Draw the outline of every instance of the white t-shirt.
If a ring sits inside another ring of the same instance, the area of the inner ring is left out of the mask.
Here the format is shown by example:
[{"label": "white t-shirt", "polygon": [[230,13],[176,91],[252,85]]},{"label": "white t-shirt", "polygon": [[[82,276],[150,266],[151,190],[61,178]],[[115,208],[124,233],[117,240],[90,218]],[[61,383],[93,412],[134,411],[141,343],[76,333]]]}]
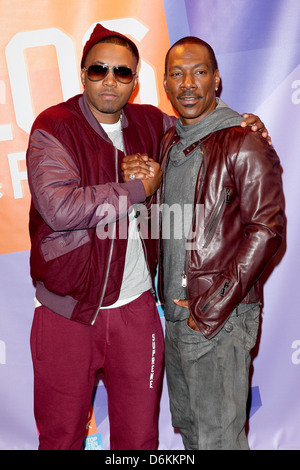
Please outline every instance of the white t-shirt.
[{"label": "white t-shirt", "polygon": [[[112,308],[124,305],[139,297],[142,293],[152,288],[152,283],[143,248],[138,228],[135,208],[133,208],[129,214],[128,240],[123,278],[119,298],[114,304],[104,308]],[[114,124],[100,124],[113,143],[115,147],[122,151],[124,151],[123,137],[121,127],[121,120]]]}]

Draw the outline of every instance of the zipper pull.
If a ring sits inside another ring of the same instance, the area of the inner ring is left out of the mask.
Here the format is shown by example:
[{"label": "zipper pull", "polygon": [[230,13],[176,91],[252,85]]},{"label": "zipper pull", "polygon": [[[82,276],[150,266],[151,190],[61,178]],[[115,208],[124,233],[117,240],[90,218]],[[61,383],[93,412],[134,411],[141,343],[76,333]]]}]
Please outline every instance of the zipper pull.
[{"label": "zipper pull", "polygon": [[226,197],[225,202],[228,203],[230,202],[229,193],[230,193],[230,189],[228,187],[226,190]]},{"label": "zipper pull", "polygon": [[220,294],[221,297],[224,297],[225,293],[228,288],[230,284],[229,285],[229,281],[225,281],[225,282],[221,291]]},{"label": "zipper pull", "polygon": [[182,272],[181,275],[181,283],[182,287],[187,287],[187,277],[185,272]]}]

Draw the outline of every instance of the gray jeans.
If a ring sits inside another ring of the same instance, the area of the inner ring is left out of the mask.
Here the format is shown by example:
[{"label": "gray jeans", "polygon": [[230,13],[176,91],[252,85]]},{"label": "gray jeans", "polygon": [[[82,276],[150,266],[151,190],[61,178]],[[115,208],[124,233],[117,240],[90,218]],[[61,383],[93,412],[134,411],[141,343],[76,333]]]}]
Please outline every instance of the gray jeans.
[{"label": "gray jeans", "polygon": [[166,321],[165,355],[166,359],[166,370],[173,427],[179,428],[185,448],[191,450],[218,450],[249,449],[245,432],[246,416],[246,407],[249,389],[249,370],[251,361],[250,352],[256,342],[259,322],[260,310],[259,304],[240,304],[231,315],[222,329],[216,336],[209,340],[204,337],[201,332],[192,330],[187,324],[187,320],[172,322]]}]

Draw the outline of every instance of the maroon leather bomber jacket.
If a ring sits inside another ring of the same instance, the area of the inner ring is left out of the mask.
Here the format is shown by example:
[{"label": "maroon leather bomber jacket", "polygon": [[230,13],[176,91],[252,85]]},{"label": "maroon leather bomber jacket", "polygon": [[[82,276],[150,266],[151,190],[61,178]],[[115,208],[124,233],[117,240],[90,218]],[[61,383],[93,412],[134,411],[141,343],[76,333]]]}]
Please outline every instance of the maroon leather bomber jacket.
[{"label": "maroon leather bomber jacket", "polygon": [[[223,326],[231,313],[239,303],[252,303],[260,300],[261,290],[259,280],[267,264],[277,251],[283,239],[284,225],[283,195],[282,190],[280,163],[276,152],[260,134],[252,132],[249,128],[233,127],[217,131],[194,143],[184,151],[188,154],[200,146],[203,157],[195,188],[193,229],[194,237],[190,250],[186,250],[186,264],[189,306],[190,313],[198,327],[205,337],[212,338]],[[173,127],[167,134],[163,142],[161,155],[164,175],[168,164],[169,149],[180,140]],[[163,239],[159,259],[159,271],[158,292],[163,304],[163,283],[162,262]],[[194,209],[203,205],[204,209],[204,234],[199,219],[199,212]],[[162,202],[164,195],[164,179],[158,199]]]},{"label": "maroon leather bomber jacket", "polygon": [[[101,306],[110,305],[118,299],[124,269],[127,240],[124,224],[128,224],[127,212],[132,204],[145,202],[148,208],[152,198],[146,199],[144,188],[140,180],[124,183],[120,167],[124,154],[116,149],[91,112],[83,94],[74,97],[41,113],[35,121],[32,128],[26,157],[29,183],[32,197],[29,224],[31,243],[30,265],[33,282],[36,287],[36,296],[40,303],[67,318],[86,324],[93,324]],[[127,104],[123,111],[122,126],[125,149],[127,155],[138,152],[146,153],[154,159],[158,160],[160,142],[165,132],[175,121],[151,105]],[[152,277],[156,263],[156,242],[148,238],[143,241],[146,257]],[[116,231],[105,236],[106,223],[116,221],[109,226]],[[104,226],[99,238],[99,223]],[[113,218],[109,220],[109,213]]]}]

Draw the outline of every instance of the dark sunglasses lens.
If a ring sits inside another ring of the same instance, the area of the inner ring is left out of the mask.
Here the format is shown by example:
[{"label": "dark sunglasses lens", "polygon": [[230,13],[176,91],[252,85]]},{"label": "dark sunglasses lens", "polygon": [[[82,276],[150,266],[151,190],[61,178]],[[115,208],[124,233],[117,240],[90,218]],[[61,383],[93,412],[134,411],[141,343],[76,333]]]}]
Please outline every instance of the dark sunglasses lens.
[{"label": "dark sunglasses lens", "polygon": [[119,82],[124,83],[129,83],[132,81],[133,77],[133,73],[131,69],[127,67],[117,67],[114,69],[114,73],[115,77]]},{"label": "dark sunglasses lens", "polygon": [[103,80],[105,77],[107,73],[107,67],[100,65],[91,65],[88,69],[88,76],[91,81],[96,81]]},{"label": "dark sunglasses lens", "polygon": [[[87,71],[88,77],[91,81],[98,81],[103,80],[106,76],[108,71],[108,67],[106,66],[99,65],[95,64],[90,66]],[[133,73],[131,69],[127,67],[121,67],[114,67],[113,70],[114,75],[117,81],[121,82],[122,83],[127,84],[131,82],[133,78]]]}]

